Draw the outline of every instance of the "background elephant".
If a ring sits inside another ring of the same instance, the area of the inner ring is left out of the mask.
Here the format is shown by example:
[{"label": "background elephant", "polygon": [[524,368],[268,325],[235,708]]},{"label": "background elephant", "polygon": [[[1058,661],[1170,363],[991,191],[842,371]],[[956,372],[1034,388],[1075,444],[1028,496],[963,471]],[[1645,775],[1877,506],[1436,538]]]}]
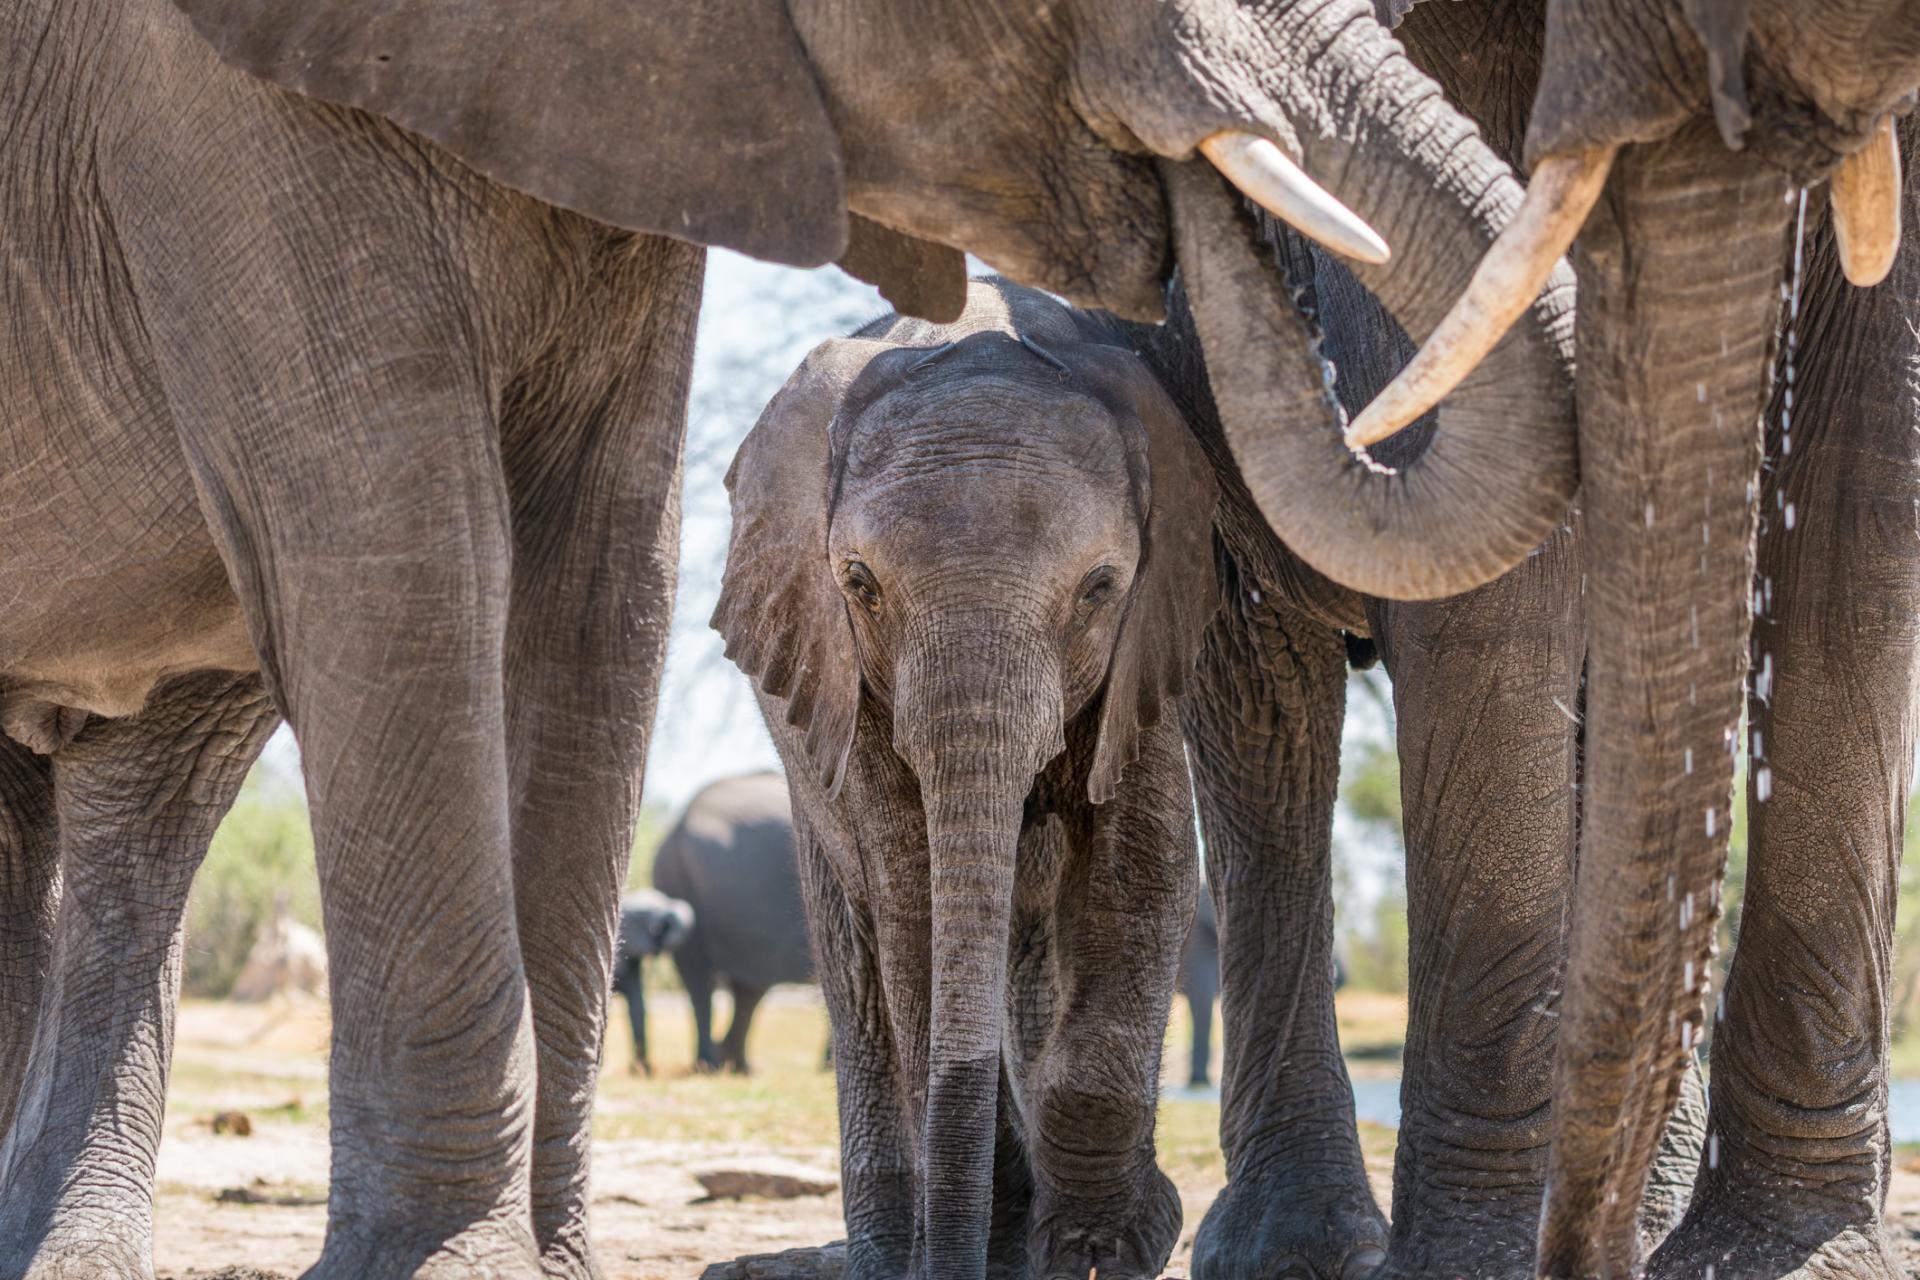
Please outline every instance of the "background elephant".
[{"label": "background elephant", "polygon": [[1155,1162],[1152,1142],[1163,1036],[1198,879],[1190,797],[1174,706],[1215,599],[1207,569],[1215,486],[1207,459],[1139,360],[1043,293],[979,281],[959,322],[942,327],[891,316],[815,350],[760,418],[729,473],[735,520],[716,621],[731,656],[756,682],[793,790],[802,880],[834,1032],[850,1277],[938,1274],[1158,1276],[1179,1234],[1179,1198]]},{"label": "background elephant", "polygon": [[1198,896],[1197,908],[1182,954],[1178,978],[1179,990],[1189,1005],[1191,1028],[1188,1082],[1190,1087],[1204,1087],[1211,1083],[1212,1034],[1215,1004],[1220,984],[1218,928],[1211,899],[1204,886]]},{"label": "background elephant", "polygon": [[652,1074],[647,1041],[643,961],[671,951],[683,943],[696,920],[690,905],[654,890],[638,890],[622,896],[614,962],[613,988],[626,1002],[632,1035],[633,1057],[630,1070],[639,1074]]},{"label": "background elephant", "polygon": [[[1291,151],[1387,238],[1421,242],[1365,277],[1420,334],[1520,199],[1517,184],[1353,0],[1254,7],[1198,0],[1173,23],[1149,0],[957,8],[909,28],[874,18],[873,0],[726,0],[691,23],[673,8],[579,0],[535,10],[503,0],[136,0],[115,6],[26,0],[1,17],[0,206],[13,248],[0,282],[11,342],[0,357],[0,719],[12,741],[57,763],[8,770],[10,864],[0,911],[20,945],[0,978],[0,1079],[11,1131],[0,1148],[0,1274],[71,1260],[121,1276],[149,1270],[151,1165],[165,1087],[181,897],[259,737],[283,714],[300,740],[322,870],[336,1038],[329,1111],[336,1162],[320,1277],[409,1275],[447,1264],[499,1275],[588,1275],[586,1127],[624,873],[667,629],[688,366],[705,243],[799,264],[838,259],[919,310],[947,315],[959,302],[963,247],[1034,283],[1141,318],[1158,313],[1173,235],[1277,290],[1266,264],[1231,235],[1232,217],[1177,180],[1203,144],[1277,207],[1276,185],[1317,200],[1283,159]],[[1323,431],[1287,437],[1314,465],[1297,535],[1325,562],[1403,592],[1452,590],[1489,575],[1537,541],[1574,483],[1564,415],[1551,396],[1550,315],[1536,314],[1462,406],[1506,410],[1456,458],[1475,472],[1396,478],[1361,468]],[[1240,333],[1215,362],[1257,405],[1269,354]],[[81,798],[151,789],[192,807],[186,818],[130,803],[78,822]],[[1197,303],[1229,336],[1262,319],[1225,294]],[[123,724],[97,758],[77,749],[91,717]],[[1352,244],[1353,216],[1330,211],[1317,232]],[[1510,511],[1483,500],[1491,476],[1516,498]],[[99,1115],[139,1116],[102,1142]]]},{"label": "background elephant", "polygon": [[[657,852],[653,873],[655,887],[692,905],[693,927],[673,956],[691,1002],[697,1035],[696,1068],[747,1073],[746,1046],[754,1010],[771,986],[813,982],[806,921],[795,862],[792,819],[786,783],[777,773],[765,772],[717,781],[702,789],[691,801]],[[732,991],[733,1013],[725,1038],[716,1046],[712,1033],[712,995],[722,983]]]}]

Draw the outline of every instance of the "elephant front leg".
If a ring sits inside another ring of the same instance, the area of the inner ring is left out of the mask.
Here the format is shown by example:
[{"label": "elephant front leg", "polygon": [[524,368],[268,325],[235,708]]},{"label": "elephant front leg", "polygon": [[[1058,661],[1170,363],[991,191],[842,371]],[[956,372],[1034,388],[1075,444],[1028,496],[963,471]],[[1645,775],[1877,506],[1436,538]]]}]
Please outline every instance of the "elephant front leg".
[{"label": "elephant front leg", "polygon": [[1207,635],[1184,714],[1220,932],[1221,1009],[1225,1032],[1221,1132],[1229,1180],[1200,1227],[1193,1253],[1197,1280],[1261,1280],[1288,1270],[1326,1277],[1364,1276],[1385,1257],[1386,1225],[1369,1188],[1354,1120],[1352,1093],[1338,1043],[1333,1000],[1331,838],[1347,673],[1346,647],[1337,632],[1276,605],[1272,594],[1231,572],[1225,581],[1226,598]]},{"label": "elephant front leg", "polygon": [[[516,916],[532,1007],[538,1085],[534,1127],[532,1213],[546,1276],[598,1276],[588,1236],[589,1127],[607,1011],[620,890],[625,881],[674,599],[678,550],[678,501],[692,335],[684,319],[697,308],[704,253],[684,244],[656,238],[638,244],[609,285],[609,298],[589,294],[572,322],[617,349],[581,357],[583,367],[614,370],[605,386],[580,371],[554,371],[561,389],[534,397],[502,425],[512,507],[515,573],[507,641],[506,698]],[[618,341],[623,325],[638,325],[629,349]],[[640,321],[627,315],[635,298],[645,305]]]},{"label": "elephant front leg", "polygon": [[1178,1238],[1183,1213],[1177,1192],[1155,1161],[1154,1132],[1163,1041],[1199,874],[1182,744],[1170,710],[1161,723],[1141,734],[1139,755],[1122,776],[1118,794],[1079,823],[1056,887],[1052,952],[1055,1022],[1045,1048],[1022,1082],[1033,1188],[1027,1249],[1032,1275],[1148,1280],[1159,1275]]},{"label": "elephant front leg", "polygon": [[[1722,1276],[1894,1277],[1902,1274],[1882,1225],[1890,1152],[1887,1069],[1893,928],[1915,734],[1914,696],[1920,671],[1920,561],[1914,550],[1914,513],[1920,509],[1920,446],[1910,381],[1920,324],[1920,256],[1908,239],[1886,284],[1856,291],[1839,279],[1831,235],[1822,230],[1808,244],[1790,431],[1783,431],[1782,402],[1769,414],[1771,467],[1763,490],[1750,689],[1749,850],[1737,948],[1714,1034],[1707,1149],[1689,1215],[1650,1262],[1653,1277],[1698,1276],[1709,1263]],[[1908,196],[1905,217],[1920,217],[1920,200]]]},{"label": "elephant front leg", "polygon": [[0,1141],[7,1135],[25,1075],[42,987],[49,961],[58,901],[58,835],[51,762],[0,733]]},{"label": "elephant front leg", "polygon": [[[807,828],[796,803],[794,846],[809,924],[810,940],[831,1022],[833,1067],[836,1075],[846,1245],[843,1254],[846,1280],[893,1280],[911,1275],[916,1237],[916,1166],[913,1122],[905,1110],[893,1029],[875,946],[875,921],[858,918],[816,837]],[[795,1264],[777,1274],[808,1274]]]},{"label": "elephant front leg", "polygon": [[1388,1265],[1383,1274],[1531,1277],[1546,1168],[1557,995],[1577,833],[1577,717],[1584,652],[1576,539],[1564,530],[1509,574],[1474,592],[1435,603],[1376,603],[1376,635],[1393,682],[1404,811],[1409,939],[1409,1005]]},{"label": "elephant front leg", "polygon": [[0,1145],[0,1277],[126,1280],[151,1277],[152,1194],[180,977],[183,915],[189,884],[224,813],[277,719],[253,676],[214,673],[184,678],[157,692],[139,717],[95,723],[59,752],[54,771],[63,888],[15,1126]]}]

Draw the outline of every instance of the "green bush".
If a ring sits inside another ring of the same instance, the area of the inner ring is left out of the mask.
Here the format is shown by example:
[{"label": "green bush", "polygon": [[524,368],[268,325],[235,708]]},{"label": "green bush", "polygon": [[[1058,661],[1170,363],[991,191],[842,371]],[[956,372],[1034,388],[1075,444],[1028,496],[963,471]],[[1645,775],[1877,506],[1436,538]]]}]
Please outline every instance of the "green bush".
[{"label": "green bush", "polygon": [[248,782],[218,830],[188,900],[184,989],[189,996],[222,997],[230,991],[254,942],[257,931],[270,920],[278,901],[294,920],[318,929],[321,923],[313,840],[304,801],[297,790],[263,781],[257,772]]}]

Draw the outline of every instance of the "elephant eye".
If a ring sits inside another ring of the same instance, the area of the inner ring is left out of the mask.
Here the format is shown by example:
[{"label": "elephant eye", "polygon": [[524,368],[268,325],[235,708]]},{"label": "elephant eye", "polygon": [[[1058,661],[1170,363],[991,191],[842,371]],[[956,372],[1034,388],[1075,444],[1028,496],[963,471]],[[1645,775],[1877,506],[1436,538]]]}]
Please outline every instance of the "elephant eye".
[{"label": "elephant eye", "polygon": [[1077,593],[1076,608],[1084,617],[1103,607],[1114,596],[1116,575],[1110,566],[1100,566],[1089,573],[1082,581]]},{"label": "elephant eye", "polygon": [[844,565],[842,577],[844,589],[870,611],[877,611],[881,602],[881,593],[878,583],[868,566],[857,560],[850,560]]}]

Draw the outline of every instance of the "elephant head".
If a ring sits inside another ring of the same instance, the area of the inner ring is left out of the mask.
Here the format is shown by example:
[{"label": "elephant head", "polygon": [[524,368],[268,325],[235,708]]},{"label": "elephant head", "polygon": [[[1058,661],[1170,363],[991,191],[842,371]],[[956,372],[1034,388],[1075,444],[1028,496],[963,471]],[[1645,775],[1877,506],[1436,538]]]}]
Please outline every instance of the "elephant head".
[{"label": "elephant head", "polygon": [[[1541,1237],[1542,1275],[1625,1276],[1635,1264],[1635,1218],[1650,1161],[1703,1023],[1748,654],[1756,520],[1795,521],[1794,510],[1758,511],[1761,430],[1793,220],[1805,216],[1805,185],[1827,179],[1844,269],[1855,284],[1872,285],[1889,269],[1898,237],[1900,180],[1892,117],[1906,110],[1920,78],[1920,4],[1902,0],[1550,0],[1541,77],[1526,140],[1534,175],[1525,206],[1475,273],[1473,285],[1399,380],[1354,421],[1352,439],[1367,444],[1409,422],[1471,366],[1570,241],[1579,282],[1577,391],[1590,627],[1581,849],[1559,1038],[1548,1196]],[[1766,654],[1754,673],[1754,696],[1766,698]]]},{"label": "elephant head", "polygon": [[650,889],[641,889],[622,897],[618,947],[624,956],[644,959],[674,951],[684,940],[694,924],[694,913],[690,904]]},{"label": "elephant head", "polygon": [[1397,474],[1348,453],[1311,330],[1220,176],[1361,265],[1360,272],[1417,338],[1426,333],[1520,200],[1520,186],[1373,18],[1368,0],[1069,0],[951,5],[898,0],[705,0],[695,7],[611,0],[175,0],[228,61],[293,90],[378,113],[431,138],[488,177],[616,225],[718,245],[797,265],[838,259],[920,314],[948,318],[961,304],[963,248],[1018,279],[1135,318],[1158,318],[1176,246],[1189,280],[1223,407],[1254,473],[1286,488],[1265,506],[1283,535],[1324,572],[1372,593],[1444,595],[1490,578],[1523,556],[1561,519],[1576,481],[1566,378],[1568,290],[1551,292],[1446,413],[1453,428],[1431,453]]},{"label": "elephant head", "polygon": [[[930,1050],[923,1121],[924,1220],[932,1274],[979,1275],[985,1263],[1016,842],[1037,773],[1088,730],[1095,745],[1077,764],[1094,803],[1112,796],[1145,728],[1171,712],[1213,607],[1211,537],[1215,490],[1211,465],[1144,365],[1130,351],[1088,340],[1065,309],[1027,290],[981,288],[955,333],[901,326],[885,340],[831,341],[815,351],[770,405],[743,445],[728,478],[735,522],[715,621],[732,656],[803,735],[816,782],[832,797],[845,779],[857,719],[875,727],[915,777],[925,822],[932,896]],[[1017,333],[991,324],[1008,297],[1023,314]]]}]

